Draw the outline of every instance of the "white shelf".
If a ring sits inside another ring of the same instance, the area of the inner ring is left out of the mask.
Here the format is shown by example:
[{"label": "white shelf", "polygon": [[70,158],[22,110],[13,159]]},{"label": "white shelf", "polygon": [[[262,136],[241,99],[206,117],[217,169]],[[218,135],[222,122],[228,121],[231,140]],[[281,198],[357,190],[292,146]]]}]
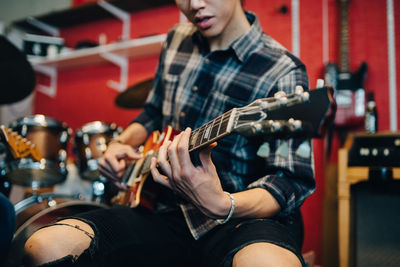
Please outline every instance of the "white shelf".
[{"label": "white shelf", "polygon": [[101,64],[110,62],[101,55],[103,54],[110,53],[131,59],[141,58],[158,55],[160,53],[162,44],[166,37],[166,34],[162,34],[153,36],[130,40],[91,48],[87,48],[79,50],[71,51],[65,54],[61,54],[52,59],[35,57],[29,59],[34,68],[37,66],[52,67],[61,70]]},{"label": "white shelf", "polygon": [[90,48],[72,51],[65,54],[60,54],[53,59],[47,58],[29,58],[29,60],[36,71],[49,76],[50,80],[50,85],[46,85],[38,84],[37,90],[54,98],[57,92],[57,81],[58,71],[62,70],[102,64],[111,62],[120,68],[120,81],[108,81],[108,86],[120,92],[126,89],[128,84],[128,71],[129,59],[135,59],[159,55],[163,43],[166,38],[166,34],[162,34],[141,38]]}]

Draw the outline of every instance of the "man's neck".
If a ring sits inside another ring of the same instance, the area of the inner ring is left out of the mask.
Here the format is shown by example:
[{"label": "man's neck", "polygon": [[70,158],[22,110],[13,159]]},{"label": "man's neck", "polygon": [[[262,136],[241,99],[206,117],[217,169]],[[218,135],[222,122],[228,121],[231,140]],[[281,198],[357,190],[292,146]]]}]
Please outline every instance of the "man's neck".
[{"label": "man's neck", "polygon": [[223,49],[229,46],[233,42],[248,31],[251,26],[247,19],[247,18],[241,7],[239,7],[232,18],[230,22],[226,27],[223,32],[219,35],[208,39],[211,51]]}]

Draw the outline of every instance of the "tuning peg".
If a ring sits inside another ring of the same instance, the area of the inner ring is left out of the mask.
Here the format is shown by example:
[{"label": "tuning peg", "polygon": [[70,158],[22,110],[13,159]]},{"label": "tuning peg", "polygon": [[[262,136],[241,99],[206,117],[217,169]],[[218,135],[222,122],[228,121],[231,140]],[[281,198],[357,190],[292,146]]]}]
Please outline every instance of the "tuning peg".
[{"label": "tuning peg", "polygon": [[311,155],[311,149],[310,145],[308,141],[304,141],[298,148],[296,151],[296,155],[302,158],[309,158]]},{"label": "tuning peg", "polygon": [[280,122],[278,121],[274,121],[270,120],[269,123],[270,127],[271,125],[272,131],[273,132],[277,132],[281,130],[282,126]]},{"label": "tuning peg", "polygon": [[296,120],[292,118],[291,117],[288,121],[289,125],[295,130],[298,130],[302,128],[302,122],[300,120]]},{"label": "tuning peg", "polygon": [[301,95],[304,91],[304,89],[301,85],[297,85],[295,88],[295,94]]},{"label": "tuning peg", "polygon": [[284,158],[288,158],[289,150],[289,146],[287,142],[285,141],[283,141],[281,145],[278,148],[276,152],[277,154],[278,155]]},{"label": "tuning peg", "polygon": [[304,101],[308,101],[310,97],[310,96],[309,92],[306,92],[302,93],[302,98]]},{"label": "tuning peg", "polygon": [[274,96],[274,97],[278,99],[284,97],[286,97],[286,93],[283,91],[279,91],[275,93]]},{"label": "tuning peg", "polygon": [[270,153],[270,147],[268,142],[266,142],[262,144],[259,148],[257,152],[257,156],[264,158],[265,158],[269,157]]}]

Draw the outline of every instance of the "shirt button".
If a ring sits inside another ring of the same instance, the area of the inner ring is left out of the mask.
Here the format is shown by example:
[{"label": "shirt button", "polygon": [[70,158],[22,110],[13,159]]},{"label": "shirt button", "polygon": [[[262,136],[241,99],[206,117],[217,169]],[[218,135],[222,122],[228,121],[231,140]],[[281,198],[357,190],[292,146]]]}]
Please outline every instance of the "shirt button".
[{"label": "shirt button", "polygon": [[192,87],[192,89],[194,92],[198,91],[198,85],[197,87],[196,85]]},{"label": "shirt button", "polygon": [[210,60],[209,59],[205,59],[204,62],[204,63],[208,65],[209,63],[210,65]]},{"label": "shirt button", "polygon": [[185,112],[181,112],[180,115],[180,117],[184,117],[186,115]]}]

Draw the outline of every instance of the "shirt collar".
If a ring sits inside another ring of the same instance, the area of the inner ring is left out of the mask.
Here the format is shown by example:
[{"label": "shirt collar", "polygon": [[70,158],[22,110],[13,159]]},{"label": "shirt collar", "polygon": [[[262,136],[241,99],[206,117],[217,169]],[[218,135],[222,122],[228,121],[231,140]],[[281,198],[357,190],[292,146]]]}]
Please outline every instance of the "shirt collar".
[{"label": "shirt collar", "polygon": [[250,30],[233,42],[230,47],[231,47],[240,61],[245,61],[249,55],[250,51],[253,51],[254,47],[255,46],[259,44],[259,40],[263,32],[258,19],[256,15],[253,13],[246,11],[246,16],[251,26]]},{"label": "shirt collar", "polygon": [[[245,11],[248,20],[251,26],[249,30],[244,34],[232,43],[226,50],[231,50],[235,53],[237,57],[241,62],[245,61],[249,54],[253,49],[255,45],[259,44],[259,40],[263,32],[258,19],[254,13],[247,11]],[[201,35],[200,31],[196,31],[193,35],[193,41],[198,45],[201,52],[206,53],[210,51],[208,43],[205,37]]]}]

